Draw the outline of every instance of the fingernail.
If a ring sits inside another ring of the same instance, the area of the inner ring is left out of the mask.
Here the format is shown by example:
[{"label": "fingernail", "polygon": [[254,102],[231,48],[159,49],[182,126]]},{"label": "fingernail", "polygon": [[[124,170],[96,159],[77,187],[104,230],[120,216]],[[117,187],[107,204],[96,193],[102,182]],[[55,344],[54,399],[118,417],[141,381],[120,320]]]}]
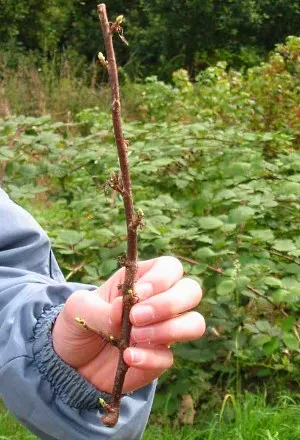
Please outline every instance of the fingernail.
[{"label": "fingernail", "polygon": [[136,293],[141,300],[142,300],[149,298],[153,293],[153,287],[151,283],[145,283],[141,282],[141,283],[138,282],[135,287],[135,289]]},{"label": "fingernail", "polygon": [[144,359],[144,357],[142,353],[141,352],[134,349],[131,349],[129,350],[130,354],[131,364],[133,364],[137,365],[142,363]]},{"label": "fingernail", "polygon": [[151,327],[133,327],[132,332],[132,336],[135,341],[140,342],[151,341],[151,340],[153,336],[153,328]]},{"label": "fingernail", "polygon": [[145,325],[153,321],[154,317],[154,311],[152,306],[148,305],[144,305],[140,304],[142,305],[137,305],[132,308],[132,313],[133,323],[137,325]]}]

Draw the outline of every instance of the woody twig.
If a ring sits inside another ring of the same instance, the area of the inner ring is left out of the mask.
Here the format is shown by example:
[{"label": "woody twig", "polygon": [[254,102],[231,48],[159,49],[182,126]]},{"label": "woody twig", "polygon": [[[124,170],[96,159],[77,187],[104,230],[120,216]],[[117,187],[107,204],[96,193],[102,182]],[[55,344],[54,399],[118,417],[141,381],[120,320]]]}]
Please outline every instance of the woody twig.
[{"label": "woody twig", "polygon": [[137,229],[142,225],[143,219],[143,214],[140,209],[136,214],[134,209],[130,173],[128,159],[128,142],[124,139],[122,127],[120,94],[119,87],[118,73],[113,44],[113,37],[116,33],[124,43],[127,43],[123,35],[123,31],[121,25],[123,21],[123,16],[118,16],[114,23],[108,22],[105,3],[98,5],[98,13],[103,34],[107,58],[101,53],[99,53],[99,59],[104,68],[108,70],[109,79],[111,87],[112,99],[112,116],[115,139],[118,154],[120,169],[119,174],[111,176],[109,182],[109,186],[114,190],[120,193],[123,199],[125,211],[127,230],[127,247],[126,258],[122,260],[122,264],[125,268],[125,276],[124,281],[120,287],[123,299],[123,311],[121,329],[121,335],[118,342],[119,354],[119,359],[110,402],[102,402],[106,412],[101,421],[107,426],[112,427],[117,423],[120,409],[120,401],[125,377],[129,367],[125,362],[123,356],[125,349],[129,346],[130,342],[131,323],[129,317],[131,308],[135,302],[135,278],[137,270]]}]

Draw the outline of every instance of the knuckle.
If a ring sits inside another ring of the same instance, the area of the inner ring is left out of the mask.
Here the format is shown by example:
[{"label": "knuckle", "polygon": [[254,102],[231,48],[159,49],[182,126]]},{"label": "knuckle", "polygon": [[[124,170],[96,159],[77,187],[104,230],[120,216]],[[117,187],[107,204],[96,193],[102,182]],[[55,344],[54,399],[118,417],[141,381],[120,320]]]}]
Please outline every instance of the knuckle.
[{"label": "knuckle", "polygon": [[170,284],[168,279],[166,278],[162,278],[164,279],[160,280],[160,290],[164,292],[168,290],[170,288]]}]

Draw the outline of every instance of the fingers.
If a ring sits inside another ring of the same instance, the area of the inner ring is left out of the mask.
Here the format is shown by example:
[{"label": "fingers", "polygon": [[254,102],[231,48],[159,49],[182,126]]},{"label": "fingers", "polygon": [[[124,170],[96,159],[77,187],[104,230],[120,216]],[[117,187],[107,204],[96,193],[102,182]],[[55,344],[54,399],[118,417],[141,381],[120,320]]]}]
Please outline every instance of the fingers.
[{"label": "fingers", "polygon": [[127,365],[133,367],[145,370],[165,370],[171,367],[173,363],[173,355],[171,350],[166,347],[162,346],[163,347],[158,346],[150,349],[145,347],[133,347],[127,348],[124,352],[124,359]]},{"label": "fingers", "polygon": [[[153,295],[160,293],[168,289],[179,280],[180,280],[183,274],[183,268],[181,263],[177,258],[165,256],[150,260],[138,262],[137,281],[135,285],[135,289],[136,293],[142,300],[148,298]],[[102,285],[98,290],[100,296],[107,302],[112,302],[115,297],[120,295],[119,285],[123,284],[125,271],[123,268],[119,270]]]},{"label": "fingers", "polygon": [[[183,268],[181,262],[177,259],[173,257],[161,257],[152,260],[148,260],[143,262],[139,262],[138,276],[142,276],[138,280],[135,286],[135,292],[141,301],[163,292],[171,287],[182,278]],[[111,321],[113,322],[115,326],[120,325],[122,317],[122,302],[119,296],[114,299],[110,298],[106,298],[107,301],[112,301]],[[120,276],[120,272],[124,269],[120,269],[109,281],[110,282],[116,276]],[[105,285],[100,288],[104,290]]]},{"label": "fingers", "polygon": [[[183,274],[183,268],[181,262],[173,257],[165,256],[152,260],[152,265],[146,265],[147,269],[148,270],[144,271],[144,262],[139,263],[138,280],[136,287],[136,292],[140,299],[145,300],[151,296],[165,291],[168,289],[181,279]],[[148,287],[152,285],[152,289]]]},{"label": "fingers", "polygon": [[133,306],[131,310],[130,317],[131,321],[134,326],[143,326],[166,320],[191,309],[197,306],[200,302],[202,293],[199,284],[192,279],[184,278],[179,281],[172,287],[168,290],[158,295],[153,296]]},{"label": "fingers", "polygon": [[205,321],[201,314],[192,311],[174,318],[150,326],[140,327],[133,327],[131,333],[132,341],[139,343],[150,343],[156,345],[164,344],[168,345],[175,342],[182,342],[199,339],[205,333]]}]

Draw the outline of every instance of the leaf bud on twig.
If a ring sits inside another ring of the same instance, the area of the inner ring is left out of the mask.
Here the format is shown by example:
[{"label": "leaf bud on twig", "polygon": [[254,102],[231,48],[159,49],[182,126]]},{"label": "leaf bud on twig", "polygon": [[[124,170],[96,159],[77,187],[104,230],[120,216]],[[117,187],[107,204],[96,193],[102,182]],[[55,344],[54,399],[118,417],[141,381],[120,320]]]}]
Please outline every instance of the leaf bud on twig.
[{"label": "leaf bud on twig", "polygon": [[101,64],[105,67],[109,66],[108,65],[108,61],[105,58],[102,52],[99,52],[98,54],[98,58]]},{"label": "leaf bud on twig", "polygon": [[116,24],[118,25],[122,24],[122,23],[124,20],[124,16],[123,15],[119,15],[116,19]]}]

